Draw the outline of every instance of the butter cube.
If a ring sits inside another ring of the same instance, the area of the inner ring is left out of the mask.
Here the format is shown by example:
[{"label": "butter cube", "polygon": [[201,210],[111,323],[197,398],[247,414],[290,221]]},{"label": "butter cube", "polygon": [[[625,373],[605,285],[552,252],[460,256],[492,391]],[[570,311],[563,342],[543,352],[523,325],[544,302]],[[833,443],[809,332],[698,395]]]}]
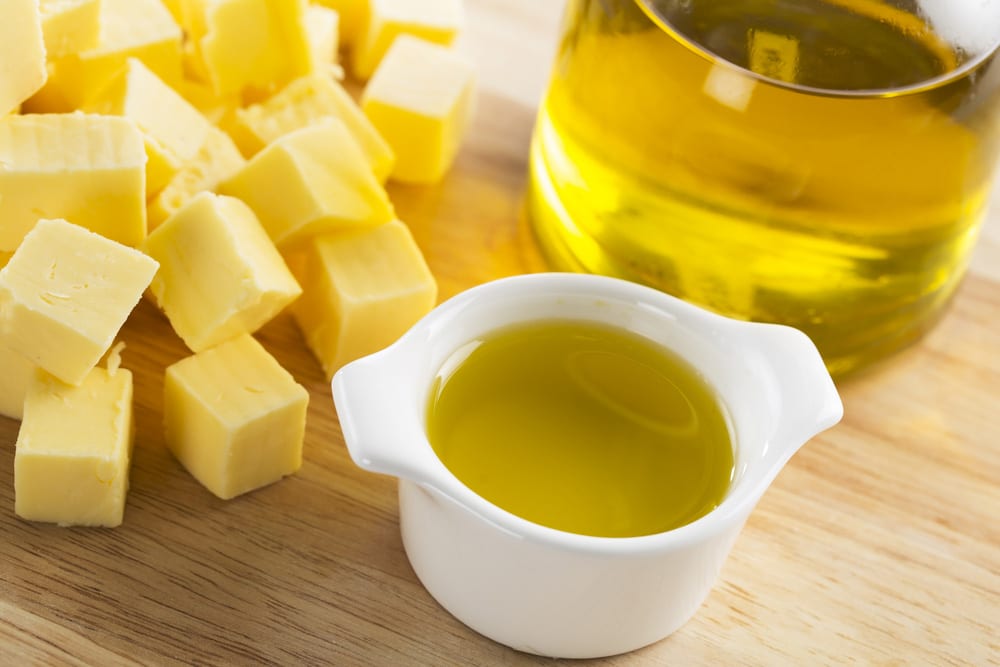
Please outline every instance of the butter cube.
[{"label": "butter cube", "polygon": [[206,193],[198,195],[150,234],[143,247],[150,257],[160,262],[160,268],[150,286],[154,298],[166,314],[174,329],[191,350],[198,352],[245,333],[253,333],[300,295],[301,289],[251,210],[238,199]]},{"label": "butter cube", "polygon": [[318,234],[351,227],[372,226],[391,220],[394,214],[387,194],[370,170],[363,153],[343,123],[330,117],[320,123],[290,133],[276,140],[247,163],[246,167],[220,186],[220,192],[241,198],[253,209],[271,238],[281,248],[291,246]]},{"label": "butter cube", "polygon": [[462,137],[469,123],[474,99],[475,71],[471,63],[455,51],[413,37],[401,36],[395,42],[363,93],[362,109],[379,133],[387,139],[397,158],[392,175],[393,180],[416,183],[432,183],[438,181],[450,167],[459,149]]},{"label": "butter cube", "polygon": [[370,9],[369,0],[318,0],[319,4],[337,12],[339,16],[339,41],[345,45],[353,44],[362,32],[368,20]]},{"label": "butter cube", "polygon": [[132,122],[122,118],[78,114],[14,115],[0,118],[0,214],[0,251],[13,251],[27,232],[40,217],[65,218],[111,239],[130,246],[137,246],[146,235],[145,198],[145,167],[146,157],[141,134]]},{"label": "butter cube", "polygon": [[306,37],[310,48],[310,71],[329,72],[332,64],[338,60],[339,34],[339,15],[335,10],[318,5],[310,4],[307,8],[305,16]]},{"label": "butter cube", "polygon": [[306,0],[183,0],[182,9],[189,35],[208,81],[218,94],[240,93],[252,95],[267,94],[295,78],[308,72],[311,65],[310,47],[305,28]]},{"label": "butter cube", "polygon": [[461,0],[424,0],[418,3],[411,0],[370,0],[370,14],[363,33],[354,44],[351,62],[353,75],[362,81],[370,77],[397,37],[403,34],[409,34],[442,45],[450,45],[458,34],[462,21],[462,9]]},{"label": "butter cube", "polygon": [[181,30],[160,0],[101,0],[99,41],[96,47],[60,58],[50,60],[48,81],[37,94],[25,102],[24,109],[33,112],[61,112],[79,109],[119,71],[130,56],[139,59],[161,78],[172,85],[181,78]]},{"label": "butter cube", "polygon": [[393,168],[395,157],[392,150],[341,84],[328,74],[316,73],[295,80],[265,102],[236,111],[231,126],[227,128],[245,156],[252,157],[267,145],[292,131],[303,128],[333,117],[344,123],[362,150],[369,165],[379,182],[384,182]]},{"label": "butter cube", "polygon": [[48,59],[52,60],[97,47],[100,33],[100,0],[40,0],[40,10],[44,40]]},{"label": "butter cube", "polygon": [[24,416],[17,440],[14,467],[15,513],[22,519],[70,525],[115,527],[121,525],[129,482],[129,472],[133,438],[132,400],[133,386],[131,372],[118,368],[113,373],[103,368],[93,368],[78,386],[70,386],[41,371],[36,372],[29,385],[24,405]]},{"label": "butter cube", "polygon": [[228,135],[220,129],[213,127],[209,129],[205,141],[194,158],[180,169],[159,193],[148,203],[147,216],[150,230],[156,229],[162,222],[175,213],[190,199],[200,192],[213,190],[223,181],[231,177],[246,165],[246,161]]},{"label": "butter cube", "polygon": [[328,379],[344,364],[388,346],[434,307],[437,296],[436,283],[406,225],[396,220],[372,229],[358,230],[319,237],[309,244],[296,268],[304,293],[292,307],[292,313],[311,350],[321,363]]},{"label": "butter cube", "polygon": [[78,385],[110,347],[115,337],[157,271],[157,262],[138,251],[122,245],[62,220],[40,220],[28,234],[7,265],[0,272],[0,342],[66,383]]},{"label": "butter cube", "polygon": [[0,343],[0,415],[13,419],[20,420],[22,416],[23,406],[28,385],[35,372],[35,366],[28,360],[21,355]]},{"label": "butter cube", "polygon": [[125,66],[104,89],[83,106],[83,110],[92,113],[123,116],[132,120],[143,134],[148,160],[146,166],[146,187],[147,197],[157,194],[185,164],[193,160],[204,143],[212,126],[198,111],[139,60],[129,57]]},{"label": "butter cube", "polygon": [[166,371],[164,394],[164,421],[167,446],[184,467],[211,492],[222,499],[227,499],[272,483],[298,470],[301,466],[308,393],[251,335],[245,335],[172,364]]},{"label": "butter cube", "polygon": [[0,117],[16,109],[20,104],[41,88],[47,79],[46,54],[43,38],[41,19],[37,0],[5,0],[2,7],[2,19],[0,23]]}]

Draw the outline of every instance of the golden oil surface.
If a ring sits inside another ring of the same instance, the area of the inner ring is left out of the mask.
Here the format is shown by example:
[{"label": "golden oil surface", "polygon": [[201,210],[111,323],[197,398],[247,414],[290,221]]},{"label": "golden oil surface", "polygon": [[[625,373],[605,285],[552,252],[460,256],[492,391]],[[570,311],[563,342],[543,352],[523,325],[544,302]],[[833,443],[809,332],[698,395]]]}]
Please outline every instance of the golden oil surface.
[{"label": "golden oil surface", "polygon": [[953,78],[965,55],[942,41],[920,18],[878,0],[664,0],[639,4],[633,0],[570,0],[567,28],[533,141],[528,212],[543,247],[556,266],[619,276],[656,287],[731,316],[790,324],[812,336],[833,373],[844,373],[913,341],[935,322],[962,276],[984,212],[1000,143],[1000,59],[994,54]]},{"label": "golden oil surface", "polygon": [[442,367],[433,387],[427,413],[428,440],[445,466],[472,491],[515,515],[552,528],[591,536],[626,537],[652,534],[682,526],[708,513],[721,502],[729,487],[734,468],[734,456],[726,417],[712,390],[687,363],[644,338],[599,324],[558,320],[516,325],[464,346]]}]

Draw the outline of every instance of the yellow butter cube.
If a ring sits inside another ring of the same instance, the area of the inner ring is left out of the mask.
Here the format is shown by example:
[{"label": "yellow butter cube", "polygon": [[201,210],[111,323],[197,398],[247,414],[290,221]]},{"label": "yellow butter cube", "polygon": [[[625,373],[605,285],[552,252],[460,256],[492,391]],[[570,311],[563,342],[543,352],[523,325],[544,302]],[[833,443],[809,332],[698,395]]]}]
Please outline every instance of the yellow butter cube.
[{"label": "yellow butter cube", "polygon": [[323,6],[310,4],[306,11],[305,18],[306,34],[310,49],[311,62],[310,71],[330,72],[330,66],[337,61],[339,44],[339,14],[334,10]]},{"label": "yellow butter cube", "polygon": [[469,123],[474,100],[475,70],[469,61],[454,51],[413,37],[402,36],[397,39],[363,93],[362,109],[377,130],[388,141],[396,156],[392,178],[399,181],[417,183],[432,183],[438,181],[450,167],[459,149],[462,137]]},{"label": "yellow butter cube", "polygon": [[182,7],[186,27],[207,80],[218,94],[239,93],[253,95],[267,94],[295,78],[308,72],[311,66],[310,47],[305,28],[306,0],[184,0]]},{"label": "yellow butter cube", "polygon": [[26,392],[30,379],[34,376],[35,366],[23,356],[0,343],[0,415],[13,419],[21,419]]},{"label": "yellow butter cube", "polygon": [[394,214],[387,194],[370,170],[363,153],[344,124],[337,119],[329,118],[317,124],[286,134],[261,151],[238,173],[220,186],[220,192],[238,197],[250,205],[278,247],[289,247],[318,234],[353,227],[372,226],[391,220]]},{"label": "yellow butter cube", "polygon": [[97,46],[62,58],[50,60],[48,81],[38,93],[25,102],[24,109],[33,112],[59,112],[79,109],[119,71],[130,56],[139,59],[164,80],[173,85],[181,78],[181,30],[160,0],[100,0],[100,38]]},{"label": "yellow butter cube", "polygon": [[370,14],[363,33],[354,44],[351,61],[352,72],[358,79],[365,80],[371,76],[397,37],[403,34],[409,34],[442,45],[450,45],[458,34],[463,18],[461,0],[424,0],[418,3],[411,0],[370,0]]},{"label": "yellow butter cube", "polygon": [[301,466],[308,393],[252,336],[245,335],[180,361],[167,368],[164,385],[164,417],[166,442],[172,453],[197,480],[216,496],[227,499],[272,483],[298,470]]},{"label": "yellow butter cube", "polygon": [[251,210],[241,200],[205,192],[198,195],[150,234],[143,247],[148,255],[160,262],[160,268],[150,287],[155,300],[165,312],[174,329],[191,350],[198,352],[245,333],[254,332],[300,295],[301,289]]},{"label": "yellow butter cube", "polygon": [[132,399],[133,387],[131,372],[119,368],[112,372],[103,368],[93,368],[78,386],[70,386],[41,371],[37,371],[28,386],[22,424],[17,438],[14,465],[15,512],[22,519],[70,525],[115,527],[122,523],[128,486],[133,437]]},{"label": "yellow butter cube", "polygon": [[115,337],[157,271],[157,262],[142,253],[62,220],[40,220],[28,234],[9,262],[0,272],[0,342],[66,383],[79,384],[110,347]]},{"label": "yellow butter cube", "polygon": [[345,124],[363,152],[370,168],[380,182],[384,182],[393,168],[395,157],[392,150],[341,84],[328,74],[316,73],[295,80],[265,102],[236,111],[228,130],[245,156],[251,157],[269,144],[292,131],[306,127],[331,117],[336,118]]},{"label": "yellow butter cube", "polygon": [[44,41],[48,59],[52,60],[97,47],[100,33],[100,0],[40,0],[40,9]]},{"label": "yellow butter cube", "polygon": [[353,44],[362,32],[368,20],[370,8],[368,0],[317,0],[319,5],[329,8],[337,12],[339,16],[340,37],[339,41],[345,45]]},{"label": "yellow butter cube", "polygon": [[38,0],[5,0],[2,6],[2,14],[0,22],[0,117],[16,109],[19,105],[41,88],[47,79],[46,56]]},{"label": "yellow butter cube", "polygon": [[406,225],[397,220],[375,228],[322,236],[310,243],[296,269],[304,291],[300,300],[293,305],[292,312],[311,350],[321,363],[329,379],[344,364],[388,346],[435,306],[437,294],[436,283]]},{"label": "yellow butter cube", "polygon": [[213,127],[203,115],[140,61],[130,57],[124,67],[107,86],[84,106],[85,111],[99,114],[123,116],[132,120],[143,134],[148,160],[146,166],[146,189],[147,197],[156,195],[183,166],[195,158]]},{"label": "yellow butter cube", "polygon": [[151,231],[157,228],[162,222],[175,213],[190,199],[200,192],[214,190],[218,184],[234,175],[245,166],[246,162],[230,137],[220,129],[214,127],[209,129],[205,142],[193,159],[181,168],[166,185],[149,203],[147,209],[148,224]]},{"label": "yellow butter cube", "polygon": [[0,251],[13,251],[27,232],[40,217],[65,218],[109,238],[130,246],[137,246],[146,235],[145,192],[145,153],[142,135],[133,123],[127,119],[74,113],[0,117],[0,214]]}]

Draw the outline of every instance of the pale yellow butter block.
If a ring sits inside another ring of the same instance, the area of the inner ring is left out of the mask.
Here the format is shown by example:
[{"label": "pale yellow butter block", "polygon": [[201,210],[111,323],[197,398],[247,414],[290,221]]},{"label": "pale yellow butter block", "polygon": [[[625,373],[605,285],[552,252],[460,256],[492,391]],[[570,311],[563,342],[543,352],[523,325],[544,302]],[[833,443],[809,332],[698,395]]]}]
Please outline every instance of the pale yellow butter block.
[{"label": "pale yellow butter block", "polygon": [[110,240],[64,220],[40,220],[28,234],[7,265],[0,272],[0,342],[66,383],[79,384],[110,347],[115,337],[157,271],[158,263],[141,252]]},{"label": "pale yellow butter block", "polygon": [[339,43],[344,46],[352,44],[356,41],[363,31],[368,20],[370,9],[370,0],[317,0],[317,4],[336,11],[339,17]]},{"label": "pale yellow butter block", "polygon": [[39,218],[65,218],[111,239],[130,246],[137,246],[146,235],[145,152],[142,135],[133,122],[123,118],[74,113],[11,116],[0,118],[0,212],[0,251],[13,251],[27,232]]},{"label": "pale yellow butter block", "polygon": [[401,36],[395,42],[363,93],[361,103],[363,111],[381,135],[388,141],[397,157],[391,179],[413,183],[432,183],[440,180],[450,167],[458,151],[472,113],[475,85],[475,69],[470,61],[450,49],[408,36]]},{"label": "pale yellow butter block", "polygon": [[150,234],[142,247],[149,256],[160,262],[160,268],[150,286],[150,290],[177,333],[192,351],[198,352],[245,333],[254,332],[300,295],[301,289],[251,210],[239,199],[204,192],[198,195]]},{"label": "pale yellow butter block", "polygon": [[187,201],[200,192],[213,190],[223,181],[233,176],[246,165],[246,161],[230,137],[220,129],[212,127],[209,131],[205,141],[194,158],[180,169],[160,192],[147,205],[147,218],[150,231],[154,230],[168,218],[179,210]]},{"label": "pale yellow butter block", "polygon": [[219,192],[240,198],[252,208],[271,238],[280,247],[289,247],[318,234],[354,227],[372,226],[391,220],[394,216],[393,209],[385,190],[372,173],[363,153],[344,124],[337,119],[329,118],[321,122],[285,135],[260,152],[234,177],[220,185]]},{"label": "pale yellow butter block", "polygon": [[227,499],[272,483],[297,471],[301,466],[308,393],[251,335],[245,335],[175,363],[166,370],[164,388],[164,420],[167,446],[184,467],[211,492],[220,498]]},{"label": "pale yellow butter block", "polygon": [[292,313],[310,348],[322,365],[329,379],[344,364],[388,346],[434,307],[437,296],[436,283],[407,226],[397,220],[375,228],[322,236],[310,243],[301,262],[295,267],[304,290],[301,298],[292,307]]},{"label": "pale yellow butter block", "polygon": [[339,38],[339,14],[334,10],[320,5],[310,4],[306,11],[305,17],[306,35],[310,49],[311,62],[310,71],[330,72],[330,66],[338,60]]},{"label": "pale yellow butter block", "polygon": [[123,116],[133,121],[143,134],[148,160],[146,166],[146,193],[148,198],[158,193],[183,166],[195,158],[213,126],[203,115],[140,61],[130,57],[124,66],[104,88],[83,107],[84,111],[100,114]]},{"label": "pale yellow butter block", "polygon": [[295,80],[266,101],[236,111],[228,130],[245,156],[252,157],[267,145],[292,131],[303,128],[332,117],[342,121],[361,148],[372,171],[380,182],[385,182],[396,161],[393,151],[341,84],[327,73],[316,73]]},{"label": "pale yellow butter block", "polygon": [[25,520],[56,523],[62,525],[115,527],[122,523],[129,482],[129,472],[133,442],[132,377],[130,371],[119,368],[112,372],[103,368],[93,368],[78,386],[70,386],[41,371],[36,372],[29,385],[25,401],[23,419],[17,440],[14,467],[15,513]]},{"label": "pale yellow butter block", "polygon": [[47,80],[46,56],[38,0],[5,0],[0,7],[0,117],[16,109],[21,103],[38,91]]},{"label": "pale yellow butter block", "polygon": [[370,0],[370,14],[363,33],[354,44],[351,56],[351,70],[355,77],[361,80],[367,80],[376,69],[398,35],[408,34],[442,45],[452,44],[461,27],[463,16],[461,0],[424,0],[417,2],[410,0]]},{"label": "pale yellow butter block", "polygon": [[267,94],[295,78],[308,72],[311,66],[311,53],[305,25],[307,0],[185,0],[182,6],[184,21],[207,80],[219,95],[238,93],[253,95]]},{"label": "pale yellow butter block", "polygon": [[130,56],[139,59],[171,86],[180,81],[182,32],[160,0],[100,0],[100,37],[97,47],[49,61],[49,79],[38,93],[25,102],[24,109],[33,112],[61,112],[79,109],[119,71]]},{"label": "pale yellow butter block", "polygon": [[36,367],[31,362],[18,353],[0,343],[0,415],[13,419],[21,420],[24,401],[29,381],[33,376]]},{"label": "pale yellow butter block", "polygon": [[100,27],[100,0],[40,0],[40,10],[44,40],[48,59],[53,60],[97,47],[99,43]]}]

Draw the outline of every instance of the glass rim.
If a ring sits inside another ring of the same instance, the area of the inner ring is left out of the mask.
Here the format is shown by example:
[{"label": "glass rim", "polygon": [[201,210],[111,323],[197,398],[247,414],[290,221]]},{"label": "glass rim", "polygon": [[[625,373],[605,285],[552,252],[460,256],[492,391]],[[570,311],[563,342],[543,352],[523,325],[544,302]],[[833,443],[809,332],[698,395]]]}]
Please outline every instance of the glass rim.
[{"label": "glass rim", "polygon": [[644,14],[659,28],[697,55],[709,60],[714,66],[724,66],[754,80],[795,92],[818,96],[842,98],[869,99],[907,96],[937,88],[959,79],[976,69],[1000,51],[1000,33],[991,44],[979,54],[951,70],[937,76],[914,83],[895,87],[846,89],[825,88],[792,83],[764,75],[737,64],[697,43],[681,32],[665,17],[656,12],[651,6],[650,0],[634,0]]}]

